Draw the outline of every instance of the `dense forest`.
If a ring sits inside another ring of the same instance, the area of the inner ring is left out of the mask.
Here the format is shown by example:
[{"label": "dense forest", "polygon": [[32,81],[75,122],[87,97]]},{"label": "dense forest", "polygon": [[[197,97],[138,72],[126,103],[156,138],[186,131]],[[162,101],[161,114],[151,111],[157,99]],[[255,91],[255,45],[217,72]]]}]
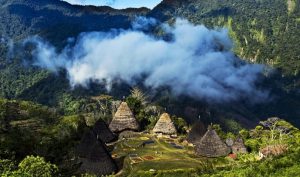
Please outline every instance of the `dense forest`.
[{"label": "dense forest", "polygon": [[282,69],[285,74],[298,75],[299,65],[299,54],[300,52],[297,46],[299,42],[299,29],[300,3],[296,0],[290,0],[282,1],[278,0],[266,1],[258,1],[254,0],[244,1],[221,1],[217,0],[211,1],[204,1],[179,1],[177,3],[170,1],[164,1],[156,8],[150,12],[150,15],[165,20],[176,17],[184,17],[196,24],[204,24],[213,28],[220,27],[224,27],[228,28],[235,43],[235,53],[241,57],[256,63],[263,63]]}]

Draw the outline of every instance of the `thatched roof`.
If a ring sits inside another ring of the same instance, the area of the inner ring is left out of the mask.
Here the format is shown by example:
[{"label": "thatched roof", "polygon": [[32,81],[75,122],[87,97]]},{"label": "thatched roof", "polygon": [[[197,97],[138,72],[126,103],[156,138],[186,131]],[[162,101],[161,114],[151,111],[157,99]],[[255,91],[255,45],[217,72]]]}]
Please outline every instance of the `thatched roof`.
[{"label": "thatched roof", "polygon": [[176,129],[172,120],[171,119],[169,114],[167,113],[163,113],[160,117],[155,126],[153,130],[154,133],[160,133],[168,135],[172,135],[177,133]]},{"label": "thatched roof", "polygon": [[111,173],[116,172],[117,168],[115,163],[106,149],[104,143],[98,140],[93,132],[94,131],[88,131],[83,137],[80,143],[77,148],[77,155],[81,164],[79,171],[79,173],[90,173],[99,176],[113,174]]},{"label": "thatched roof", "polygon": [[108,126],[105,121],[104,121],[100,119],[101,120],[98,120],[95,124],[93,128],[93,132],[94,132],[98,140],[99,138],[102,142],[107,143],[114,141],[116,138],[116,137],[111,131],[108,127]]},{"label": "thatched roof", "polygon": [[197,155],[209,157],[214,157],[225,156],[229,154],[230,150],[230,148],[226,146],[226,145],[217,134],[216,131],[209,127],[207,131],[203,137],[201,138],[200,142],[197,142],[196,144],[195,151]]},{"label": "thatched roof", "polygon": [[278,144],[274,145],[269,145],[261,149],[260,149],[259,153],[260,157],[276,156],[280,155],[284,153],[288,150],[288,146],[284,144]]},{"label": "thatched roof", "polygon": [[188,134],[187,139],[188,142],[194,144],[197,142],[199,142],[205,133],[206,131],[205,125],[200,121],[197,121],[192,127],[192,128]]},{"label": "thatched roof", "polygon": [[139,129],[139,125],[132,112],[128,106],[126,102],[122,102],[117,111],[112,121],[109,126],[110,130],[117,133],[121,132],[125,130],[129,130],[138,131]]},{"label": "thatched roof", "polygon": [[245,146],[242,138],[240,137],[239,136],[233,144],[231,148],[232,148],[232,153],[236,154],[239,153],[246,153],[248,152],[246,147]]}]

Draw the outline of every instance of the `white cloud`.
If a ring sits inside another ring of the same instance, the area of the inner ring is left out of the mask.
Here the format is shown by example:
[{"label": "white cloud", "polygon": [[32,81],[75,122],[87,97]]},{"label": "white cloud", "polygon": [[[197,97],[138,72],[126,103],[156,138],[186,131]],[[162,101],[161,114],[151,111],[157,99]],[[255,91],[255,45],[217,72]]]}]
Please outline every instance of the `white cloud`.
[{"label": "white cloud", "polygon": [[133,30],[106,33],[100,32],[85,33],[80,35],[75,46],[71,48],[67,46],[62,53],[56,53],[54,47],[37,38],[30,39],[37,47],[33,54],[36,58],[35,66],[36,65],[55,71],[59,68],[63,68],[67,70],[71,84],[87,86],[90,81],[97,82],[106,81],[108,88],[114,80],[119,79],[129,84],[134,85],[137,79],[144,77],[144,82],[145,86],[155,89],[162,86],[170,87],[174,94],[182,94],[191,96],[195,98],[219,102],[230,101],[247,98],[255,101],[259,100],[263,100],[267,98],[267,93],[256,88],[256,82],[263,69],[263,65],[251,64],[247,64],[236,58],[231,51],[232,43],[229,37],[227,29],[211,30],[202,25],[195,26],[184,20],[178,20],[173,28],[168,26],[169,33],[173,36],[173,40],[169,41],[158,39],[139,31]]}]

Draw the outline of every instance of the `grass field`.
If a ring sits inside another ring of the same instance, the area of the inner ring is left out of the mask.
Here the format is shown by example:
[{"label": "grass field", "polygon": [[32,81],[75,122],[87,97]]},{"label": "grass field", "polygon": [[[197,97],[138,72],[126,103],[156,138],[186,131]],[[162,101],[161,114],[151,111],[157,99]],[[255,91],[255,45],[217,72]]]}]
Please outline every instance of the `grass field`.
[{"label": "grass field", "polygon": [[[114,157],[119,157],[126,156],[122,172],[122,175],[129,176],[143,176],[147,175],[152,176],[158,173],[169,173],[174,172],[178,173],[188,171],[194,171],[203,169],[214,168],[222,166],[227,165],[232,162],[224,158],[211,158],[199,157],[195,156],[193,147],[190,147],[185,144],[179,142],[178,139],[158,138],[149,134],[142,134],[138,136],[133,138],[120,140],[116,145],[112,153]],[[144,143],[150,141],[149,145]]]}]

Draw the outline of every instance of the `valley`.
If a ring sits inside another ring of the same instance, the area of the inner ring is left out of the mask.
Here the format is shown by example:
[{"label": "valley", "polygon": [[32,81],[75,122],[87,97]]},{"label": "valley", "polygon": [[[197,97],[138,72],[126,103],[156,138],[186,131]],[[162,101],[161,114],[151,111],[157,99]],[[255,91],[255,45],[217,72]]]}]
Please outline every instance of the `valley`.
[{"label": "valley", "polygon": [[166,177],[170,176],[229,177],[242,176],[287,177],[300,175],[300,73],[300,0],[164,0],[152,9],[144,7],[138,8],[114,9],[108,6],[88,6],[74,5],[58,0],[0,0],[0,176],[25,177],[79,176],[83,177],[108,176],[147,176]]}]

